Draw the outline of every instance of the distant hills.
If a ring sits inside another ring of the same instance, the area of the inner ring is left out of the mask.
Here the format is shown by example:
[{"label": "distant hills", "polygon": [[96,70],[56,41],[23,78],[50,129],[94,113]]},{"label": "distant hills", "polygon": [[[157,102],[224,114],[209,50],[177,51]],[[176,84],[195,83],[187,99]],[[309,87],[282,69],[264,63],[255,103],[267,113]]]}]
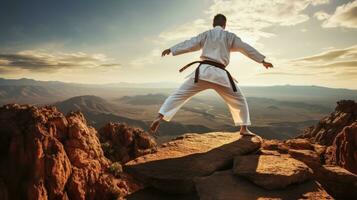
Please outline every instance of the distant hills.
[{"label": "distant hills", "polygon": [[[30,103],[52,103],[56,101],[63,100],[74,96],[83,95],[94,95],[112,99],[118,99],[126,96],[145,95],[149,93],[158,93],[167,95],[175,89],[179,85],[175,83],[166,83],[162,82],[154,83],[126,83],[104,84],[87,84],[67,83],[56,81],[39,81],[31,79],[8,79],[0,78],[0,104],[19,101],[24,102],[28,99]],[[301,86],[283,85],[281,86],[241,86],[242,90],[247,97],[253,97],[274,99],[282,101],[287,101],[302,102],[326,106],[332,109],[335,107],[335,102],[341,99],[348,99],[357,100],[357,90],[341,89],[329,88],[317,86]],[[206,92],[200,96],[212,95],[212,92]]]},{"label": "distant hills", "polygon": [[306,102],[304,103],[317,104],[327,106],[331,108],[331,109],[335,108],[335,104],[338,100],[343,99],[350,99],[357,100],[357,90],[345,89],[336,88],[332,88],[317,86],[305,86],[283,85],[276,86],[246,86],[241,88],[247,96],[254,97],[258,97],[275,99],[285,101]]},{"label": "distant hills", "polygon": [[[97,96],[91,95],[86,95],[84,96],[79,96],[73,97],[64,101],[58,102],[52,105],[57,107],[61,112],[66,113],[73,111],[81,111],[85,116],[88,121],[88,123],[96,128],[100,128],[109,122],[119,122],[128,124],[132,126],[139,127],[147,131],[151,122],[146,121],[133,119],[118,115],[120,114],[116,111],[117,105],[111,103],[104,99]],[[161,127],[160,130],[161,133],[165,133],[166,136],[173,136],[181,134],[187,132],[196,132],[201,133],[208,132],[212,130],[202,125],[186,125],[176,122],[169,122],[171,123],[164,122]]]},{"label": "distant hills", "polygon": [[145,95],[126,96],[117,99],[117,101],[121,101],[127,103],[127,104],[138,105],[153,105],[162,103],[167,97],[167,95],[161,94],[152,94],[150,93]]},{"label": "distant hills", "polygon": [[83,96],[79,96],[73,97],[64,101],[58,102],[54,104],[61,112],[66,113],[73,111],[81,111],[85,116],[91,125],[97,128],[101,127],[105,124],[110,121],[115,122],[120,122],[125,123],[145,129],[148,129],[148,124],[143,121],[131,119],[129,118],[117,115],[114,110],[115,106],[104,99],[93,95],[87,95]]},{"label": "distant hills", "polygon": [[[0,104],[16,103],[41,105],[50,104],[56,105],[60,111],[66,113],[72,110],[82,110],[91,125],[98,127],[109,121],[117,121],[140,127],[147,130],[151,120],[155,117],[160,106],[174,89],[165,87],[158,89],[159,82],[155,87],[148,85],[124,83],[99,85],[93,84],[66,83],[55,81],[38,81],[30,79],[0,79]],[[247,97],[253,123],[253,130],[262,134],[267,138],[274,138],[285,139],[300,133],[303,128],[313,124],[324,115],[332,111],[335,106],[335,102],[341,99],[348,99],[357,100],[357,90],[337,89],[314,86],[294,86],[287,85],[283,86],[254,87],[250,86],[241,88]],[[240,128],[232,126],[232,120],[227,107],[219,96],[212,91],[207,91],[196,96],[184,106],[170,123],[163,123],[160,130],[163,135],[176,135],[187,132],[230,131],[235,131]]]},{"label": "distant hills", "polygon": [[[79,96],[70,98],[64,101],[58,102],[54,104],[61,112],[66,113],[79,110],[84,114],[90,124],[97,128],[102,126],[109,121],[116,122],[122,122],[148,130],[150,122],[157,111],[157,106],[163,102],[154,102],[154,105],[145,103],[145,99],[167,98],[161,94],[147,94],[149,95],[128,96],[120,100],[126,103],[117,105],[116,100],[110,102],[100,97],[92,95]],[[254,107],[253,112],[255,121],[254,126],[250,128],[266,138],[289,138],[301,133],[302,129],[315,123],[317,120],[310,120],[316,112],[320,111],[320,106],[314,107],[314,105],[293,103],[293,107],[289,107],[290,102],[285,105],[281,102],[275,100],[267,99],[254,98],[249,100]],[[170,138],[177,135],[188,132],[195,132],[202,133],[212,131],[236,131],[240,128],[234,126],[229,122],[224,123],[225,120],[231,120],[229,114],[228,110],[226,111],[227,117],[226,119],[217,115],[214,110],[210,113],[203,107],[196,107],[204,102],[197,100],[187,106],[183,107],[181,112],[185,116],[191,119],[188,121],[182,120],[178,116],[178,121],[166,122],[162,123],[160,130],[161,136]],[[128,117],[127,113],[118,110],[126,108],[130,111],[130,107],[127,108],[127,100],[134,100],[138,100],[133,106],[139,109],[139,113],[133,115],[133,117]],[[152,113],[143,119],[139,119],[138,115],[147,112]],[[307,119],[304,121],[298,121],[300,117],[296,117],[296,112],[302,113],[300,119]],[[259,123],[259,117],[263,117],[262,123]],[[302,105],[302,108],[297,108],[296,105]],[[277,108],[272,112],[271,107]],[[310,114],[308,118],[304,113]],[[284,114],[279,115],[280,111]],[[204,105],[210,107],[212,105]],[[267,108],[266,112],[263,108]],[[254,104],[259,104],[260,106]]]},{"label": "distant hills", "polygon": [[179,84],[178,83],[170,82],[162,82],[142,83],[133,83],[121,82],[117,83],[101,84],[90,84],[70,83],[58,81],[42,81],[31,79],[26,78],[16,79],[8,79],[0,78],[0,85],[27,85],[48,86],[62,86],[83,87],[104,87],[135,88],[173,88],[178,86]]},{"label": "distant hills", "polygon": [[92,95],[86,95],[84,96],[78,96],[70,98],[64,101],[60,102],[54,104],[61,112],[66,113],[73,110],[79,110],[83,112],[100,113],[106,113],[111,114],[109,113],[114,113],[113,107],[110,103],[103,99],[99,97]]}]

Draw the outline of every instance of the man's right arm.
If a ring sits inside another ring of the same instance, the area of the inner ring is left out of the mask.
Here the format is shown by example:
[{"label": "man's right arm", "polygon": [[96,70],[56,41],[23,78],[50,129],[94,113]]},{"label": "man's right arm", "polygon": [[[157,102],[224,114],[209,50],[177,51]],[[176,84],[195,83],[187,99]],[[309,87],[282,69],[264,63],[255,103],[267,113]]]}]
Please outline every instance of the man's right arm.
[{"label": "man's right arm", "polygon": [[248,44],[242,41],[239,37],[232,33],[232,37],[231,51],[238,51],[255,61],[259,63],[261,63],[264,61],[265,57],[265,56],[260,53],[254,48]]},{"label": "man's right arm", "polygon": [[162,52],[162,56],[169,55],[167,54],[172,53],[173,56],[178,55],[185,53],[196,51],[201,49],[202,48],[205,37],[205,33],[202,33],[198,35],[197,36],[183,42],[177,44],[168,49],[167,49]]}]

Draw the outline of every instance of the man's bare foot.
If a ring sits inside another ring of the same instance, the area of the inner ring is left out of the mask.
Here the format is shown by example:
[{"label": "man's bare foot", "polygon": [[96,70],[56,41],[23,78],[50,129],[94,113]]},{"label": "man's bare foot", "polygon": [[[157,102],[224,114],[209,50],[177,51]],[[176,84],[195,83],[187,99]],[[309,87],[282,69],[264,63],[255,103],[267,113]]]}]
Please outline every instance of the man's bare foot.
[{"label": "man's bare foot", "polygon": [[150,131],[149,129],[150,134],[154,135],[156,134],[159,127],[161,121],[163,117],[160,113],[159,116],[154,120],[150,126]]},{"label": "man's bare foot", "polygon": [[252,132],[248,130],[243,130],[245,131],[240,131],[240,134],[243,136],[255,136],[257,135]]}]

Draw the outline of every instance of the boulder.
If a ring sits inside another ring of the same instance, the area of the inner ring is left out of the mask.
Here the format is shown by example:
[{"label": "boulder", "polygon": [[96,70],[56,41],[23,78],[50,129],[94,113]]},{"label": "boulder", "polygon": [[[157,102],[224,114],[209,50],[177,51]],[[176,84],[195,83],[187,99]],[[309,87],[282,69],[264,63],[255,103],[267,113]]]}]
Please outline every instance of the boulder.
[{"label": "boulder", "polygon": [[289,153],[289,155],[295,159],[300,161],[304,163],[312,169],[314,170],[315,169],[319,168],[321,165],[321,159],[319,155],[314,151],[310,150],[302,150],[290,149],[288,153]]},{"label": "boulder", "polygon": [[257,137],[242,136],[238,133],[217,132],[202,134],[186,134],[177,138],[174,140],[164,144],[154,153],[145,155],[127,163],[123,169],[149,185],[153,186],[158,189],[170,193],[188,193],[194,191],[194,186],[193,179],[196,177],[206,176],[216,171],[230,166],[235,156],[249,153],[258,149],[261,143],[261,138]]},{"label": "boulder", "polygon": [[320,199],[333,199],[317,182],[313,181],[309,181],[299,184],[292,185],[284,189],[280,190],[268,190],[260,187],[241,177],[234,175],[230,169],[226,171],[222,171],[216,172],[209,176],[196,178],[195,181],[196,185],[196,189],[199,197],[203,200],[218,200],[257,199],[261,200],[266,199],[309,199],[313,200]]},{"label": "boulder", "polygon": [[279,146],[282,142],[281,140],[268,140],[264,139],[263,144],[262,142],[261,148],[267,150],[278,150]]},{"label": "boulder", "polygon": [[103,149],[106,157],[110,158],[113,161],[124,163],[135,158],[146,154],[155,152],[157,145],[154,139],[146,132],[139,128],[131,127],[123,123],[116,123],[110,122],[103,126],[99,131],[99,138],[102,144]]},{"label": "boulder", "polygon": [[298,139],[290,139],[285,141],[285,144],[291,149],[297,149],[310,150],[314,150],[314,147],[310,141],[306,139],[296,138]]},{"label": "boulder", "polygon": [[[278,151],[279,153],[286,154],[288,153],[290,149],[303,150],[315,150],[315,144],[311,143],[310,141],[306,139],[302,139],[298,138],[299,139],[290,139],[285,141],[279,140],[264,140],[264,141],[261,148],[263,150]],[[316,147],[316,148],[321,147],[322,149],[321,145],[317,146]],[[321,151],[320,149],[317,150]]]},{"label": "boulder", "polygon": [[354,174],[341,167],[333,165],[324,165],[318,170],[314,170],[314,174],[316,178],[329,193],[334,197],[338,199],[357,199],[357,175]]},{"label": "boulder", "polygon": [[287,155],[282,155],[278,156],[272,155],[246,155],[242,156],[238,156],[234,159],[233,172],[235,174],[246,178],[258,185],[267,189],[278,189],[285,188],[291,184],[303,182],[307,180],[311,177],[311,169],[303,163],[299,161],[294,159]]}]

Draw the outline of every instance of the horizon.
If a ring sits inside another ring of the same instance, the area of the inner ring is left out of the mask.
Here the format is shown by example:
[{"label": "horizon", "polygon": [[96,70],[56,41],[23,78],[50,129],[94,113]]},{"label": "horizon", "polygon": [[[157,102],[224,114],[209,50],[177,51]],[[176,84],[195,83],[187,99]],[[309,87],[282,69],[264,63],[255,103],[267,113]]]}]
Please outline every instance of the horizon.
[{"label": "horizon", "polygon": [[30,2],[24,1],[5,1],[0,9],[0,26],[3,31],[0,37],[0,77],[8,79],[26,78],[44,81],[55,81],[85,84],[116,84],[121,82],[139,84],[158,82],[173,82],[179,84],[193,69],[188,70],[181,74],[177,70],[186,63],[199,59],[199,52],[172,57],[161,58],[160,54],[162,50],[211,28],[212,17],[219,12],[227,16],[227,30],[235,33],[244,41],[250,44],[267,56],[267,60],[272,62],[275,67],[268,70],[239,53],[232,53],[228,70],[238,79],[241,86],[297,85],[347,89],[357,89],[357,40],[356,36],[357,30],[356,0],[306,0],[285,2],[264,0],[242,1],[233,0],[171,1],[154,0],[149,2],[133,2],[126,0],[101,2],[93,1],[63,1],[59,2],[35,0]]},{"label": "horizon", "polygon": [[[74,82],[70,82],[55,80],[38,80],[30,78],[9,79],[8,79],[0,77],[0,81],[2,79],[8,81],[15,81],[26,80],[40,82],[55,82],[67,84],[87,85],[90,86],[90,85],[103,86],[107,85],[124,84],[142,85],[145,84],[159,84],[164,83],[169,84],[173,84],[177,85],[173,87],[161,87],[164,88],[174,88],[180,85],[182,83],[178,82],[163,81],[157,82],[144,82],[140,83],[134,82],[120,82],[100,83],[86,83]],[[287,84],[284,84],[280,85],[239,85],[242,87],[279,87],[283,86],[302,87],[315,87],[331,89],[337,89],[348,90],[357,91],[357,89],[344,88],[340,87],[329,87],[318,85],[299,85]],[[151,87],[146,87],[149,88],[153,88]]]}]

